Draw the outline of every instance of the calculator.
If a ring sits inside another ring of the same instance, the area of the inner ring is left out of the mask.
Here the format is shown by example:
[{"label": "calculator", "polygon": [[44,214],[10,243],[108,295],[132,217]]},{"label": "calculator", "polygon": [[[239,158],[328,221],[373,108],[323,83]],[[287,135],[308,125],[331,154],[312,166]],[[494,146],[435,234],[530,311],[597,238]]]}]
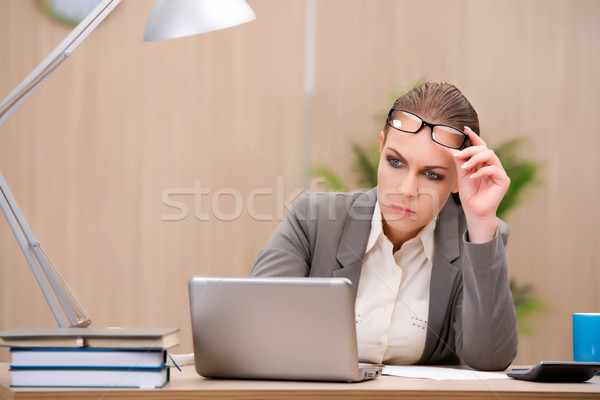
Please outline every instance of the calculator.
[{"label": "calculator", "polygon": [[506,373],[509,377],[516,379],[540,382],[583,382],[590,379],[600,371],[600,362],[571,362],[543,361],[532,367],[528,368],[516,368],[511,370]]}]

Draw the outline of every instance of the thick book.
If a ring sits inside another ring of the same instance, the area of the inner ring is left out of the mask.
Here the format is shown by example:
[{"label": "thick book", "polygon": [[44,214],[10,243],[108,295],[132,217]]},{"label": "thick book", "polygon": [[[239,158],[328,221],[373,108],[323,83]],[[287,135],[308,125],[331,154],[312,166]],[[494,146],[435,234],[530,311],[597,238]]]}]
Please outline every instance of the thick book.
[{"label": "thick book", "polygon": [[166,362],[166,350],[129,350],[82,348],[68,348],[64,349],[42,348],[12,348],[10,352],[11,354],[11,367],[100,367],[155,368],[163,367]]},{"label": "thick book", "polygon": [[35,368],[11,367],[12,387],[104,387],[154,388],[164,386],[169,380],[169,366],[158,368]]},{"label": "thick book", "polygon": [[0,346],[8,346],[14,348],[58,348],[78,348],[82,347],[97,348],[164,349],[179,345],[178,329],[155,329],[89,328],[18,328],[11,330],[0,332]]}]

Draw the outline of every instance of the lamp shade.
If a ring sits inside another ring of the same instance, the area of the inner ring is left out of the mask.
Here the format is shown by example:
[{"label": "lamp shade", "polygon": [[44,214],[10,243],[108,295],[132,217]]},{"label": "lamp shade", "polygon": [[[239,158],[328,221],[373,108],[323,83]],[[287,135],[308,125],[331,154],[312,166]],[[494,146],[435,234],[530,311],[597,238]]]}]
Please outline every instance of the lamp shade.
[{"label": "lamp shade", "polygon": [[188,36],[226,28],[251,21],[256,18],[254,13],[245,0],[157,0],[152,8],[145,26],[144,41],[155,41]]}]

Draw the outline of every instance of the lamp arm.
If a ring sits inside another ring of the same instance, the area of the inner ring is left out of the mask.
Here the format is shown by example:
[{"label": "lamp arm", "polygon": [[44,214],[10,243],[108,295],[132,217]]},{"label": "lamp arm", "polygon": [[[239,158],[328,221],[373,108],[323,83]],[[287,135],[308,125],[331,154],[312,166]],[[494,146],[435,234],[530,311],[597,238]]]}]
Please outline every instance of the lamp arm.
[{"label": "lamp arm", "polygon": [[102,0],[67,36],[7,97],[0,105],[0,126],[6,120],[53,71],[72,53],[75,49],[113,10],[122,0]]},{"label": "lamp arm", "polygon": [[45,298],[51,309],[54,316],[60,327],[66,327],[67,324],[53,295],[45,280],[44,276],[35,256],[30,250],[29,240],[26,237],[8,200],[13,198],[0,172],[0,208],[3,212],[16,239],[42,291]]},{"label": "lamp arm", "polygon": [[[89,325],[90,321],[82,307],[60,274],[35,238],[4,179],[0,172],[0,208],[3,212],[15,237],[50,307],[59,327],[76,326],[83,327]],[[46,79],[104,19],[122,0],[102,0],[69,34],[8,96],[0,105],[0,126]]]},{"label": "lamp arm", "polygon": [[[90,321],[85,312],[38,242],[34,237],[8,186],[0,173],[0,206],[19,245],[60,327],[73,326],[83,327],[89,325]],[[160,40],[225,28],[256,19],[254,13],[244,0],[217,0],[211,4],[202,3],[193,5],[192,12],[185,11],[184,6],[191,5],[186,1],[158,0],[150,14],[158,17],[166,13],[171,27],[165,31],[150,34],[151,40]],[[0,104],[0,125],[47,79],[91,32],[111,13],[122,0],[102,0],[67,36]],[[181,25],[188,25],[191,21],[185,16],[197,14],[201,10],[207,12],[208,17],[201,21],[201,29],[181,30]],[[233,18],[224,18],[223,9],[234,11]],[[169,2],[175,12],[167,12],[164,7]],[[156,18],[152,18],[151,26],[155,27]],[[67,322],[61,313],[61,307],[69,322]],[[212,19],[219,22],[215,24],[208,22]]]}]

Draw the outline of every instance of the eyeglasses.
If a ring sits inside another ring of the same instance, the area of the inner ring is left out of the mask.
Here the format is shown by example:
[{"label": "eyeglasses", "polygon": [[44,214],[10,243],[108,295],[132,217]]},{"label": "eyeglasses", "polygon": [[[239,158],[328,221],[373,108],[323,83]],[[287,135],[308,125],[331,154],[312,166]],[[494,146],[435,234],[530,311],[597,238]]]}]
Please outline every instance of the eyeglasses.
[{"label": "eyeglasses", "polygon": [[467,143],[468,137],[465,133],[455,128],[445,125],[437,124],[433,124],[425,121],[414,113],[401,109],[391,108],[387,118],[387,124],[396,130],[408,133],[418,133],[425,125],[431,129],[431,139],[436,143],[449,148],[456,149],[460,149]]}]

